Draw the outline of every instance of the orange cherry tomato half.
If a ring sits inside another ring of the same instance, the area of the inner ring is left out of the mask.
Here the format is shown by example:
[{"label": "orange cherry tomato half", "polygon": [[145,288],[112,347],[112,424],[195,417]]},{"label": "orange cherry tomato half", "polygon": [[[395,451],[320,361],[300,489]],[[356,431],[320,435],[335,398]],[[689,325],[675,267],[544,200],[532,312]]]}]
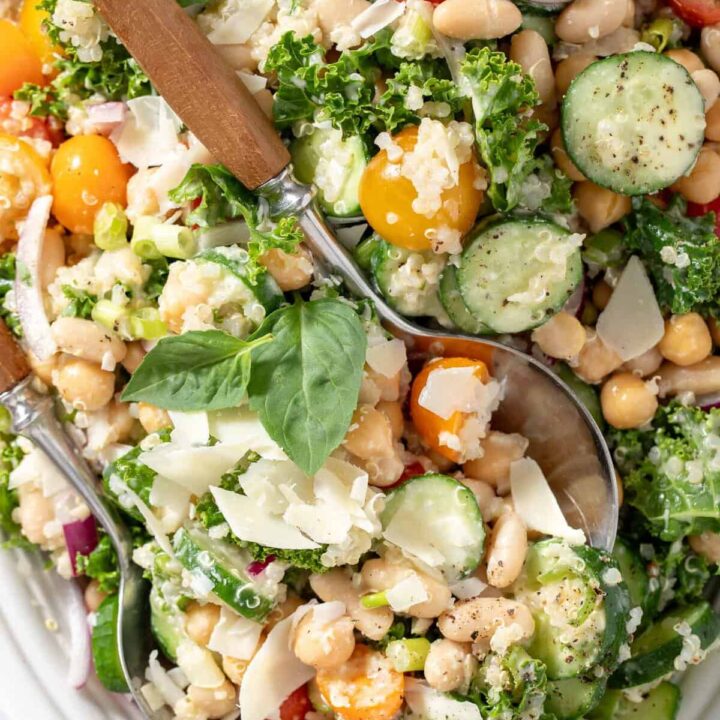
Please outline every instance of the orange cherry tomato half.
[{"label": "orange cherry tomato half", "polygon": [[441,444],[439,440],[441,433],[446,432],[454,435],[458,435],[466,419],[466,413],[456,411],[447,419],[432,412],[419,403],[420,394],[427,384],[429,376],[434,370],[464,367],[475,367],[475,375],[484,383],[490,378],[489,373],[486,365],[482,361],[459,357],[440,358],[429,361],[416,376],[412,384],[410,398],[410,414],[415,428],[426,445],[444,457],[454,462],[460,462],[460,456],[458,452]]},{"label": "orange cherry tomato half", "polygon": [[0,95],[10,95],[26,82],[39,84],[43,84],[42,62],[29,41],[18,26],[8,20],[0,19]]},{"label": "orange cherry tomato half", "polygon": [[[410,178],[386,171],[391,164],[386,150],[381,150],[369,163],[362,177],[359,190],[360,205],[367,220],[374,230],[391,244],[411,250],[424,250],[432,248],[432,233],[445,228],[465,234],[472,229],[485,193],[475,185],[479,168],[474,158],[460,166],[458,184],[443,191],[441,197],[442,207],[431,217],[415,212],[412,205],[417,196],[417,192]],[[418,128],[413,126],[404,129],[392,138],[406,153],[412,151],[418,139]]]},{"label": "orange cherry tomato half", "polygon": [[104,202],[114,202],[125,206],[127,182],[132,174],[131,166],[122,163],[113,142],[99,135],[80,135],[70,139],[60,145],[51,163],[51,170],[54,186],[54,198],[53,213],[59,222],[73,233],[92,233],[95,215]]},{"label": "orange cherry tomato half", "polygon": [[44,27],[44,23],[50,20],[50,16],[47,11],[38,7],[38,0],[24,0],[20,11],[19,22],[23,33],[36,54],[44,64],[49,65],[62,54],[62,48],[53,45]]},{"label": "orange cherry tomato half", "polygon": [[367,645],[357,644],[353,654],[347,662],[337,667],[317,670],[316,682],[323,698],[341,720],[392,720],[401,708],[404,697],[404,675],[396,670],[389,659],[383,653],[370,649]]}]

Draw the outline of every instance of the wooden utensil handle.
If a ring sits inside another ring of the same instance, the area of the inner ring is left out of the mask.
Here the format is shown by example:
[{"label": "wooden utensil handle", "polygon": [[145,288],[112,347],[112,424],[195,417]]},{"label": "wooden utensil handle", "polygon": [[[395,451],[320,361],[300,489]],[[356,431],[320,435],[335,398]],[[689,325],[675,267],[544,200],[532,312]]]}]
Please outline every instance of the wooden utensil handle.
[{"label": "wooden utensil handle", "polygon": [[17,343],[4,321],[0,318],[0,393],[5,392],[9,390],[30,374],[31,370],[26,359],[25,355]]},{"label": "wooden utensil handle", "polygon": [[290,162],[290,156],[271,123],[242,82],[215,50],[194,21],[186,15],[175,0],[97,0],[96,5],[110,26],[144,70],[160,93],[188,127],[210,151],[217,161],[221,162],[249,188],[254,189],[277,175]]}]

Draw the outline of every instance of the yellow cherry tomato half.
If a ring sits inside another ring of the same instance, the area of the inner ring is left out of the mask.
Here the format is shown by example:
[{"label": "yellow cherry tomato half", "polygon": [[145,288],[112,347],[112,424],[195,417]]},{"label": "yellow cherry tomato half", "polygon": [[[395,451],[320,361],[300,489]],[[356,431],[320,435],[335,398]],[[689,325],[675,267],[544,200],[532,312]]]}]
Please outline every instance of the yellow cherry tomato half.
[{"label": "yellow cherry tomato half", "polygon": [[44,64],[49,65],[58,57],[62,55],[62,47],[53,45],[44,27],[44,23],[50,20],[50,16],[47,11],[38,7],[38,0],[24,0],[20,10],[19,23],[23,33],[36,54]]},{"label": "yellow cherry tomato half", "polygon": [[[444,229],[456,231],[463,235],[472,229],[485,193],[476,186],[479,171],[479,167],[473,158],[459,167],[458,184],[442,191],[440,209],[431,217],[415,212],[413,202],[418,196],[413,182],[399,173],[400,163],[392,163],[386,150],[381,150],[369,163],[362,176],[359,191],[360,206],[365,217],[374,230],[391,244],[411,250],[431,249],[433,236]],[[418,128],[412,125],[393,136],[393,140],[405,153],[413,151],[418,138]],[[396,172],[391,166],[396,165]]]},{"label": "yellow cherry tomato half", "polygon": [[122,163],[113,142],[99,135],[80,135],[70,139],[60,145],[51,163],[51,170],[54,187],[54,198],[53,213],[59,222],[73,233],[92,233],[95,215],[105,202],[114,202],[125,206],[127,182],[132,174],[131,167]]},{"label": "yellow cherry tomato half", "polygon": [[29,41],[18,26],[8,20],[0,19],[0,96],[9,96],[26,82],[39,84],[43,84],[42,62]]},{"label": "yellow cherry tomato half", "polygon": [[444,418],[430,411],[419,403],[420,396],[428,381],[430,375],[434,370],[464,367],[472,367],[476,369],[474,373],[484,384],[489,378],[489,373],[486,365],[482,361],[459,357],[439,358],[428,362],[417,375],[412,383],[410,399],[410,415],[416,430],[426,445],[444,457],[454,462],[459,462],[461,454],[440,443],[441,432],[459,435],[468,414],[458,411],[454,412],[449,418]]},{"label": "yellow cherry tomato half", "polygon": [[52,184],[51,177],[47,167],[47,163],[27,141],[15,136],[0,132],[0,240],[17,238],[15,223],[25,217],[32,203],[38,196],[50,193]]}]

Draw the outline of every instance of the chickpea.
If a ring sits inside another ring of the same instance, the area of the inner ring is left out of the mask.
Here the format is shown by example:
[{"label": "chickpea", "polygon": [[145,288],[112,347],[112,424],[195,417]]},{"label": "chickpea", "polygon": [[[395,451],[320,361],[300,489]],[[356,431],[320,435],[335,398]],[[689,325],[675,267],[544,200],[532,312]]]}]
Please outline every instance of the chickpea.
[{"label": "chickpea", "polygon": [[574,181],[582,181],[586,180],[585,176],[578,170],[567,154],[562,137],[562,133],[559,127],[552,133],[551,144],[551,150],[555,164],[567,177]]},{"label": "chickpea", "polygon": [[85,589],[84,594],[84,598],[86,606],[90,612],[96,612],[102,603],[108,596],[109,594],[100,589],[99,581],[92,579]]},{"label": "chickpea", "polygon": [[720,103],[715,102],[706,112],[705,117],[706,121],[705,134],[705,139],[709,141],[716,142],[720,141]]},{"label": "chickpea", "polygon": [[395,447],[392,456],[388,458],[378,458],[367,460],[356,459],[356,462],[362,466],[368,474],[370,486],[384,488],[394,485],[400,478],[404,470],[404,463]]},{"label": "chickpea", "polygon": [[527,532],[524,524],[519,515],[512,510],[500,516],[496,521],[490,536],[487,551],[487,570],[488,582],[496,588],[506,588],[516,580],[522,570],[527,552]]},{"label": "chickpea", "polygon": [[237,692],[235,687],[227,678],[222,685],[216,688],[202,688],[191,684],[186,691],[187,695],[193,706],[207,717],[214,719],[221,718],[236,709]]},{"label": "chickpea", "polygon": [[284,619],[291,616],[300,606],[304,604],[303,601],[297,594],[290,592],[284,601],[273,609],[270,613],[265,624],[265,630],[269,632],[277,624]]},{"label": "chickpea", "polygon": [[67,356],[61,359],[59,370],[54,375],[54,383],[61,397],[72,405],[76,409],[84,411],[94,411],[105,407],[113,397],[115,389],[115,377],[114,373],[102,370],[98,364],[79,358],[71,358]]},{"label": "chickpea", "polygon": [[223,671],[233,684],[239,687],[241,684],[245,673],[250,663],[250,661],[223,655],[222,658],[222,667]]},{"label": "chickpea", "polygon": [[185,630],[190,638],[202,647],[206,647],[209,641],[213,631],[220,618],[220,606],[210,603],[202,605],[196,602],[192,602],[185,611]]},{"label": "chickpea", "polygon": [[566,93],[573,79],[587,67],[598,59],[596,56],[583,53],[577,53],[566,58],[559,62],[555,70],[555,79],[557,95],[562,96]]},{"label": "chickpea", "polygon": [[603,415],[607,422],[614,427],[620,429],[636,428],[644,425],[652,419],[658,406],[657,395],[647,383],[632,373],[617,373],[604,383],[600,396]]},{"label": "chickpea", "polygon": [[30,350],[27,354],[28,361],[34,373],[41,381],[47,385],[51,385],[52,383],[53,372],[57,369],[58,363],[59,355],[55,354],[46,360],[40,361]]},{"label": "chickpea", "polygon": [[641,355],[624,363],[621,368],[640,377],[647,377],[655,373],[662,364],[663,358],[656,345]]},{"label": "chickpea", "polygon": [[708,318],[708,326],[713,342],[716,346],[720,346],[720,325],[715,318]]},{"label": "chickpea", "polygon": [[720,79],[717,74],[713,70],[705,68],[691,73],[691,77],[699,89],[704,100],[704,105],[706,114],[716,102],[720,93]]},{"label": "chickpea", "polygon": [[65,264],[65,246],[63,238],[59,230],[52,228],[48,228],[45,233],[39,270],[39,277],[41,288],[45,290],[55,278],[58,269]]},{"label": "chickpea", "polygon": [[659,381],[659,397],[684,393],[693,393],[697,395],[701,395],[720,392],[720,356],[710,356],[695,365],[683,367],[668,363],[664,363],[658,371]]},{"label": "chickpea", "polygon": [[441,33],[450,37],[465,41],[470,40],[494,39],[504,37],[512,33],[519,28],[522,22],[522,15],[517,7],[508,0],[447,0],[437,7],[432,19],[434,27]]},{"label": "chickpea", "polygon": [[709,330],[703,318],[696,312],[680,315],[674,315],[665,322],[665,332],[658,346],[659,351],[663,357],[678,366],[684,366],[693,365],[705,359],[712,351],[712,338]]},{"label": "chickpea", "polygon": [[441,692],[450,692],[459,688],[466,684],[473,675],[478,663],[471,653],[467,644],[458,643],[448,639],[439,639],[432,642],[429,652],[425,661],[424,670],[425,678],[429,686]]},{"label": "chickpea", "polygon": [[530,442],[521,435],[490,431],[486,437],[480,441],[484,453],[480,458],[466,462],[463,466],[463,473],[470,478],[483,481],[496,488],[501,494],[509,489],[510,466],[514,461],[523,458]]},{"label": "chickpea", "polygon": [[292,643],[293,651],[298,659],[302,662],[316,668],[331,668],[345,663],[351,656],[355,648],[354,625],[352,619],[348,616],[343,616],[324,625],[320,625],[314,622],[314,612],[310,611],[302,618],[295,631]]},{"label": "chickpea", "polygon": [[265,266],[283,291],[291,291],[300,289],[308,285],[312,279],[313,271],[313,266],[309,252],[304,247],[298,247],[296,254],[290,254],[278,248],[273,248],[260,257],[261,264]]},{"label": "chickpea", "polygon": [[350,428],[344,440],[344,445],[347,450],[362,459],[389,458],[394,454],[393,437],[393,431],[391,423],[387,416],[378,410],[368,405],[362,405],[355,411]]},{"label": "chickpea", "polygon": [[146,353],[140,341],[126,343],[126,354],[122,361],[123,367],[131,374],[135,372],[144,358]]},{"label": "chickpea", "polygon": [[391,377],[378,373],[366,365],[365,370],[365,374],[367,378],[373,385],[376,391],[379,395],[378,400],[374,402],[369,402],[376,405],[379,400],[390,401],[398,401],[400,398],[401,372]]},{"label": "chickpea", "polygon": [[532,339],[546,355],[553,358],[569,360],[577,356],[585,344],[587,334],[585,329],[578,319],[566,312],[559,312],[543,325],[533,331]]},{"label": "chickpea", "polygon": [[528,75],[533,79],[540,98],[541,103],[549,107],[555,107],[557,103],[555,88],[555,82],[547,44],[543,37],[537,31],[526,29],[512,35],[509,55],[511,60],[519,64]]},{"label": "chickpea", "polygon": [[138,419],[143,428],[148,434],[156,432],[165,428],[172,428],[173,424],[168,412],[149,403],[139,402],[137,406],[138,410]]},{"label": "chickpea", "polygon": [[682,48],[676,48],[665,51],[665,55],[684,67],[689,74],[705,68],[705,66],[703,62],[697,54],[689,50]]},{"label": "chickpea", "polygon": [[627,196],[623,196],[588,181],[575,184],[573,195],[579,215],[585,220],[592,232],[596,233],[616,222],[631,211],[631,199]]},{"label": "chickpea", "polygon": [[74,317],[60,317],[51,324],[51,333],[60,351],[98,364],[103,363],[106,357],[111,357],[114,363],[119,363],[125,357],[126,351],[125,345],[121,339],[93,321]]},{"label": "chickpea", "polygon": [[610,34],[619,28],[625,20],[627,13],[627,0],[575,0],[561,12],[556,21],[555,26],[556,33],[561,40],[572,43],[580,44],[592,41]]},{"label": "chickpea", "polygon": [[352,20],[371,6],[368,0],[344,0],[341,3],[336,0],[316,0],[314,7],[318,16],[318,23],[324,35],[329,37],[331,32],[341,26],[350,24]]},{"label": "chickpea", "polygon": [[594,285],[592,293],[592,301],[596,308],[601,311],[605,309],[609,302],[612,295],[613,290],[608,283],[606,283],[603,279]]},{"label": "chickpea", "polygon": [[113,399],[109,405],[107,422],[110,426],[107,443],[112,443],[121,442],[127,440],[131,434],[135,426],[135,418],[131,415],[129,404]]},{"label": "chickpea", "polygon": [[703,56],[711,68],[717,72],[720,72],[720,26],[716,25],[702,27],[700,42],[700,48]]},{"label": "chickpea", "polygon": [[423,585],[428,596],[423,602],[410,606],[406,613],[411,616],[419,618],[435,618],[449,606],[451,598],[451,592],[446,584],[405,565],[394,564],[382,558],[376,558],[364,562],[361,572],[363,589],[375,592],[388,590],[411,575],[416,575]]},{"label": "chickpea", "polygon": [[491,522],[501,515],[504,510],[503,506],[502,499],[496,495],[495,490],[492,486],[484,481],[465,478],[461,482],[473,492],[482,516],[484,522]]},{"label": "chickpea", "polygon": [[622,365],[622,358],[613,350],[606,346],[594,330],[588,332],[587,342],[581,351],[573,368],[574,372],[582,379],[591,384],[600,382],[606,376]]},{"label": "chickpea", "polygon": [[387,401],[383,400],[377,404],[376,409],[380,412],[384,414],[389,421],[392,431],[392,436],[395,441],[400,440],[403,434],[405,421],[401,404],[397,401]]},{"label": "chickpea", "polygon": [[534,631],[534,620],[528,607],[522,603],[502,597],[497,598],[475,598],[458,601],[453,607],[442,614],[438,620],[438,629],[446,638],[459,642],[473,642],[484,639],[490,639],[497,629],[515,624],[519,625],[525,638],[531,637]]},{"label": "chickpea", "polygon": [[689,544],[694,551],[705,558],[709,562],[715,564],[720,564],[720,533],[707,531],[699,535],[689,536]]},{"label": "chickpea", "polygon": [[56,519],[52,503],[43,494],[41,490],[25,486],[21,486],[19,497],[18,518],[22,533],[29,541],[43,547],[47,546],[48,539],[45,533],[45,526]]},{"label": "chickpea", "polygon": [[720,155],[705,145],[700,151],[696,163],[688,175],[682,177],[671,186],[671,190],[679,192],[686,200],[700,204],[710,203],[720,195]]}]

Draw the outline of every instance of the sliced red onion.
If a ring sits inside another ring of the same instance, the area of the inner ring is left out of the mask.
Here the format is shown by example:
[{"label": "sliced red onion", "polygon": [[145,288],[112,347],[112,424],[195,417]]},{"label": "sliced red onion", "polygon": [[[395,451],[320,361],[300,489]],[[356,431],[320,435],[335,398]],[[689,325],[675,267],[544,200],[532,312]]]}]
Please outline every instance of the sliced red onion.
[{"label": "sliced red onion", "polygon": [[569,298],[563,308],[565,312],[579,318],[584,308],[585,300],[585,290],[586,286],[584,277]]},{"label": "sliced red onion", "polygon": [[255,561],[250,563],[247,568],[248,574],[253,577],[255,577],[265,571],[270,564],[276,560],[275,555],[270,555],[263,561]]},{"label": "sliced red onion", "polygon": [[67,609],[67,616],[70,632],[70,654],[67,681],[74,689],[80,689],[85,685],[90,675],[92,667],[91,648],[91,636],[83,594],[82,590],[76,582],[72,581],[64,584],[68,596],[64,604]]},{"label": "sliced red onion", "polygon": [[37,197],[33,203],[21,231],[17,248],[17,276],[15,282],[16,305],[23,333],[29,348],[39,360],[47,360],[58,350],[50,330],[50,324],[45,311],[39,272],[43,249],[45,233],[50,215],[53,199],[51,195]]},{"label": "sliced red onion", "polygon": [[707,410],[720,407],[720,392],[696,396],[694,404],[698,406],[703,410]]},{"label": "sliced red onion", "polygon": [[78,576],[77,572],[76,559],[78,554],[86,555],[96,548],[99,540],[97,526],[94,516],[90,515],[84,520],[67,523],[62,526],[65,541],[72,566],[73,576]]}]

